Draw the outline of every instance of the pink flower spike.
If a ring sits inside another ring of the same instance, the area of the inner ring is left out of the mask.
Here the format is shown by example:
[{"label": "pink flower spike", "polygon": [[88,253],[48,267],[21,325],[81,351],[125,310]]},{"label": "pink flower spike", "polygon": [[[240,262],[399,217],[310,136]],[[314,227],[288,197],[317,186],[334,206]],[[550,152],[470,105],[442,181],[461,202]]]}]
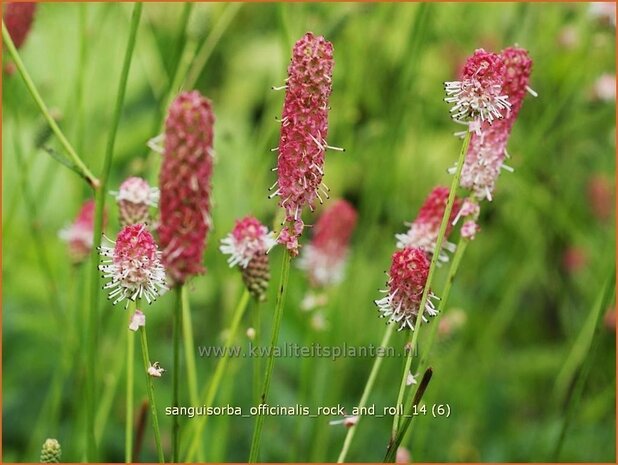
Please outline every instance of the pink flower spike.
[{"label": "pink flower spike", "polygon": [[[399,331],[407,327],[414,331],[415,327],[423,292],[427,281],[430,264],[426,254],[421,248],[412,247],[396,251],[393,255],[387,284],[388,289],[381,291],[387,294],[384,298],[375,301],[382,316],[389,318],[389,323],[394,322],[400,325]],[[425,315],[434,316],[438,313],[431,299],[438,299],[430,290],[422,318],[424,322],[428,321]]]},{"label": "pink flower spike", "polygon": [[228,264],[232,267],[238,265],[242,268],[246,268],[254,257],[259,254],[266,254],[276,243],[272,232],[258,220],[255,217],[249,216],[237,221],[235,226],[231,233],[221,240],[220,252],[230,255],[228,259]]},{"label": "pink flower spike", "polygon": [[351,204],[344,200],[337,200],[320,216],[314,228],[313,240],[305,249],[298,264],[300,268],[308,272],[310,283],[315,287],[321,287],[340,283],[343,279],[348,254],[349,242],[357,221],[357,212]]},{"label": "pink flower spike", "polygon": [[487,52],[483,49],[478,49],[467,60],[464,66],[461,80],[445,82],[446,102],[453,104],[450,111],[454,120],[465,123],[474,122],[486,122],[491,123],[495,120],[503,118],[510,108],[508,97],[503,91],[503,86],[506,68],[503,60],[498,54]]},{"label": "pink flower spike", "polygon": [[211,180],[213,165],[213,132],[214,118],[210,101],[196,91],[181,93],[170,105],[165,125],[165,144],[162,167],[160,173],[160,224],[158,228],[162,251],[162,261],[175,284],[182,284],[192,276],[205,272],[202,263],[206,237],[211,227],[210,212]]},{"label": "pink flower spike", "polygon": [[14,44],[16,49],[19,49],[25,41],[30,31],[37,5],[33,2],[21,2],[15,3],[11,2],[6,5],[3,17],[4,22],[8,32]]},{"label": "pink flower spike", "polygon": [[145,327],[146,319],[146,318],[145,314],[138,309],[134,313],[131,318],[131,320],[129,326],[129,330],[136,332],[140,327]]},{"label": "pink flower spike", "polygon": [[333,56],[333,45],[322,37],[307,33],[294,46],[285,89],[286,93],[282,115],[277,168],[278,180],[273,187],[275,190],[271,197],[280,196],[279,206],[285,209],[287,223],[277,241],[286,246],[293,256],[297,255],[299,247],[298,238],[302,233],[304,225],[301,218],[304,208],[308,207],[313,211],[317,198],[322,204],[322,195],[328,198],[327,189],[322,183],[325,151],[329,147],[326,141],[328,130],[328,104],[332,86]]},{"label": "pink flower spike", "polygon": [[129,177],[121,184],[118,192],[110,192],[116,198],[119,208],[119,213],[120,221],[122,226],[141,223],[142,224],[147,224],[150,218],[149,208],[157,206],[159,198],[159,189],[155,187],[150,187],[147,181],[139,177]]},{"label": "pink flower spike", "polygon": [[103,288],[110,291],[108,299],[113,299],[114,305],[126,299],[134,300],[144,297],[150,305],[159,296],[168,290],[165,278],[165,271],[160,260],[161,255],[151,234],[143,224],[125,226],[121,231],[112,247],[101,245],[100,254],[104,258],[99,268],[103,273],[103,277],[110,280]]},{"label": "pink flower spike", "polygon": [[[421,248],[425,253],[431,255],[435,249],[441,223],[445,210],[450,190],[446,187],[438,186],[428,195],[418,214],[417,218],[410,224],[410,228],[406,234],[396,234],[397,244],[397,248],[416,247]],[[455,245],[446,240],[452,229],[452,224],[461,204],[461,199],[455,198],[445,236],[439,256],[440,261],[444,262],[448,261],[447,251],[452,252],[455,250]]]},{"label": "pink flower spike", "polygon": [[[83,205],[74,223],[60,231],[59,234],[60,239],[68,243],[69,254],[73,263],[81,263],[87,258],[91,251],[93,243],[94,213],[95,209],[95,204],[94,200],[88,200]],[[104,214],[104,226],[107,219]]]}]

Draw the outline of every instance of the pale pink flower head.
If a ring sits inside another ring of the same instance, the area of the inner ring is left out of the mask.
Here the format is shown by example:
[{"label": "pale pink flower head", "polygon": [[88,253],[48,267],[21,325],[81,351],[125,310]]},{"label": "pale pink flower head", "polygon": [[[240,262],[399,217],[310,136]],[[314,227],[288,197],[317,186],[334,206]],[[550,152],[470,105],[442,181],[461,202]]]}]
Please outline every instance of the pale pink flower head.
[{"label": "pale pink flower head", "polygon": [[160,173],[160,222],[158,230],[163,255],[162,260],[169,275],[175,284],[182,284],[190,277],[205,271],[202,263],[206,237],[210,227],[210,214],[211,180],[213,165],[213,153],[212,149],[214,117],[210,101],[196,91],[180,93],[170,106],[165,124],[165,142],[162,167]]},{"label": "pale pink flower head", "polygon": [[[416,247],[420,248],[427,254],[432,255],[435,249],[439,231],[449,195],[449,188],[437,185],[430,193],[421,207],[415,220],[411,223],[408,232],[404,234],[396,234],[397,248]],[[446,240],[453,228],[453,221],[461,203],[461,199],[455,198],[450,217],[447,226],[445,235],[439,255],[439,259],[444,262],[448,260],[447,251],[453,252],[456,246]]]},{"label": "pale pink flower head", "polygon": [[[381,291],[387,294],[384,298],[375,301],[382,316],[389,318],[389,323],[394,322],[400,325],[399,331],[407,327],[414,331],[420,310],[420,306],[429,271],[430,263],[425,252],[421,248],[409,247],[397,251],[393,254],[391,267],[388,274],[389,278],[387,282],[388,289]],[[438,313],[432,301],[436,297],[430,290],[422,317],[422,321],[427,322],[426,316],[434,316]]]},{"label": "pale pink flower head", "polygon": [[450,111],[454,120],[465,123],[473,123],[477,126],[485,122],[491,123],[496,120],[504,117],[510,106],[508,96],[504,94],[503,89],[506,68],[503,58],[495,53],[487,52],[483,49],[478,49],[466,60],[460,81],[445,82],[446,102],[453,104]]},{"label": "pale pink flower head", "polygon": [[490,124],[486,122],[481,125],[478,131],[472,133],[471,138],[461,176],[461,186],[471,190],[474,196],[479,200],[492,200],[496,182],[501,170],[513,171],[510,167],[504,164],[507,144],[513,125],[519,113],[526,91],[536,95],[528,85],[532,66],[532,62],[526,50],[519,48],[511,47],[502,51],[500,55],[505,65],[503,91],[508,98],[510,107],[503,118]]},{"label": "pale pink flower head", "polygon": [[349,247],[349,242],[357,221],[357,212],[351,204],[344,200],[337,200],[322,214],[315,225],[312,241],[304,250],[299,263],[299,267],[307,271],[310,282],[314,287],[320,287],[337,284],[343,280]]},{"label": "pale pink flower head", "polygon": [[144,313],[140,310],[139,309],[134,312],[134,313],[131,318],[131,320],[129,326],[129,330],[135,332],[141,327],[145,327],[146,321],[146,317]]},{"label": "pale pink flower head", "polygon": [[103,287],[109,291],[108,299],[113,300],[114,305],[126,299],[135,301],[144,297],[149,304],[167,290],[165,272],[160,259],[161,255],[152,235],[143,224],[124,226],[111,246],[100,246],[100,253],[103,258],[99,268],[103,273],[103,278],[111,280]]},{"label": "pale pink flower head", "polygon": [[254,257],[259,254],[266,254],[276,243],[272,232],[258,220],[254,217],[248,216],[238,221],[230,234],[221,240],[220,252],[230,255],[228,259],[228,263],[231,267],[238,265],[242,268],[246,268]]},{"label": "pale pink flower head", "polygon": [[270,270],[267,252],[276,245],[274,234],[255,217],[247,216],[237,222],[231,233],[221,240],[220,251],[229,255],[228,263],[231,267],[238,265],[241,271],[244,284],[255,299],[259,301],[265,300],[270,278]]},{"label": "pale pink flower head", "polygon": [[411,463],[411,455],[409,451],[406,447],[402,446],[401,446],[397,448],[396,455],[395,463],[402,464],[407,464]]},{"label": "pale pink flower head", "polygon": [[[88,200],[83,205],[75,221],[69,226],[63,229],[59,233],[59,237],[68,244],[69,252],[70,257],[73,263],[81,263],[87,258],[92,249],[93,243],[94,214],[95,210],[95,204],[94,200]],[[104,224],[106,221],[106,217],[104,214]]]},{"label": "pale pink flower head", "polygon": [[596,80],[593,86],[592,90],[592,94],[595,99],[606,102],[616,102],[616,74],[604,73]]},{"label": "pale pink flower head", "polygon": [[3,19],[9,34],[16,48],[18,49],[22,46],[26,39],[30,30],[34,17],[35,12],[37,5],[33,2],[23,2],[15,3],[11,2],[6,5],[3,15]]},{"label": "pale pink flower head", "polygon": [[277,241],[285,245],[292,255],[297,255],[299,247],[298,238],[305,227],[301,218],[304,207],[308,207],[313,211],[316,200],[322,201],[320,190],[326,195],[327,188],[322,184],[325,151],[329,147],[326,141],[328,130],[328,104],[332,86],[333,58],[333,45],[321,37],[308,32],[295,44],[288,72],[284,105],[282,115],[277,167],[278,181],[273,187],[275,191],[271,196],[280,196],[279,205],[285,209],[287,223]]},{"label": "pale pink flower head", "polygon": [[156,207],[159,199],[159,189],[155,187],[150,187],[147,181],[139,177],[129,177],[121,184],[118,192],[112,192],[116,199],[119,209],[119,217],[122,226],[134,224],[145,224],[149,222],[150,216],[150,207]]},{"label": "pale pink flower head", "polygon": [[471,240],[473,240],[480,229],[477,223],[473,220],[467,220],[462,226],[460,232],[462,237]]},{"label": "pale pink flower head", "polygon": [[159,363],[160,362],[155,362],[149,366],[147,370],[147,372],[151,377],[155,377],[160,378],[166,370],[161,367]]}]

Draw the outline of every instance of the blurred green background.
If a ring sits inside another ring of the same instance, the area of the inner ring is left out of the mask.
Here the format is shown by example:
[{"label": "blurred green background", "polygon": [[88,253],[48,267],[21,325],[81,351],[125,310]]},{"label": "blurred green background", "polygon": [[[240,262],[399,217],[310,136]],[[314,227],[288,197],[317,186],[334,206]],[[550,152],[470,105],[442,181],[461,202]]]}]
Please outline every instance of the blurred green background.
[{"label": "blurred green background", "polygon": [[[243,287],[237,269],[229,269],[217,246],[239,217],[251,214],[272,225],[278,208],[266,195],[274,180],[275,155],[268,149],[277,145],[283,93],[270,90],[284,81],[291,47],[307,30],[323,35],[334,44],[335,64],[328,143],[346,148],[346,153],[328,152],[324,177],[334,196],[349,199],[360,212],[344,283],[329,291],[330,301],[320,312],[327,326],[315,325],[320,318],[299,309],[308,287],[304,274],[293,265],[280,342],[378,345],[385,327],[372,301],[379,296],[395,245],[394,234],[405,231],[431,187],[452,182],[446,171],[456,160],[460,142],[451,134],[460,128],[451,122],[443,96],[443,81],[455,79],[461,62],[477,47],[498,50],[515,43],[528,49],[534,62],[531,86],[540,98],[527,97],[508,146],[515,173],[502,173],[493,202],[483,205],[480,233],[468,249],[450,297],[449,310],[465,316],[464,324],[439,339],[430,357],[434,375],[424,401],[451,405],[451,418],[417,417],[407,445],[414,461],[615,461],[615,327],[610,314],[599,325],[592,351],[582,360],[589,373],[558,458],[551,455],[569,406],[556,399],[557,380],[615,264],[614,180],[615,168],[615,26],[594,14],[589,4],[318,4],[195,4],[183,41],[181,23],[183,4],[145,4],[108,188],[114,191],[126,176],[141,175],[156,183],[160,156],[148,151],[145,143],[160,132],[167,96],[183,50],[197,50],[198,60],[187,52],[189,71],[196,79],[195,87],[212,100],[216,116],[213,222],[205,258],[208,273],[190,282],[195,344],[219,344]],[[44,438],[56,437],[63,446],[63,461],[80,461],[83,456],[84,406],[82,400],[84,336],[80,325],[88,265],[72,266],[57,231],[70,224],[89,192],[83,181],[55,161],[35,143],[45,135],[45,124],[18,74],[3,75],[3,193],[3,461],[36,461]],[[47,104],[60,114],[60,125],[96,176],[100,172],[129,28],[131,4],[56,4],[39,4],[33,29],[20,54]],[[349,410],[358,402],[373,360],[365,358],[299,360],[289,358],[276,361],[270,400],[272,404],[345,405]],[[102,297],[99,329],[97,429],[102,461],[123,460],[125,312]],[[335,461],[342,444],[346,428],[327,424],[333,418],[267,417],[262,452],[263,461]],[[246,461],[254,420],[220,416],[210,420],[203,437],[207,461]],[[172,293],[147,310],[151,357],[171,368]],[[390,430],[390,418],[364,418],[347,459],[353,461],[382,461]],[[232,360],[215,404],[249,406],[252,397],[250,359]],[[395,403],[403,359],[386,358],[370,402],[379,407]],[[165,376],[155,384],[160,410],[171,402],[171,377]],[[197,358],[200,389],[212,376],[215,360]],[[112,238],[119,230],[114,202],[109,196],[107,234]],[[276,283],[261,310],[268,338]],[[151,430],[148,425],[141,460],[156,460]],[[170,417],[161,416],[164,445],[169,450]],[[136,406],[146,397],[142,376],[136,378]],[[274,250],[270,261],[277,280],[281,250]],[[238,341],[245,345],[249,319],[243,322]],[[439,270],[435,290],[439,295],[446,270]],[[609,73],[609,88],[599,89],[598,79]],[[59,325],[53,309],[65,314],[69,324]],[[400,350],[406,335],[397,333],[392,344]],[[52,137],[45,145],[62,150]],[[613,299],[602,312],[614,309]]]}]

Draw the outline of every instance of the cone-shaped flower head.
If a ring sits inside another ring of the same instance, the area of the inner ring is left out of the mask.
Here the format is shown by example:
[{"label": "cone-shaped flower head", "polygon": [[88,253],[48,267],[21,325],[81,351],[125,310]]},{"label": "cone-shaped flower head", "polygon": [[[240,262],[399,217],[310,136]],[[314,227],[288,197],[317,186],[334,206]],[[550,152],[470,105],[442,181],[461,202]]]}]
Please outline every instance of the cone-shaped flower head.
[{"label": "cone-shaped flower head", "polygon": [[505,64],[502,57],[494,53],[487,52],[482,49],[478,49],[467,60],[462,72],[461,80],[444,83],[447,96],[444,101],[453,104],[451,111],[453,119],[463,122],[474,122],[478,125],[484,122],[492,122],[497,119],[503,118],[510,106],[508,98],[503,91],[503,87],[505,72]]},{"label": "cone-shaped flower head", "polygon": [[43,444],[41,452],[40,459],[41,463],[59,463],[61,456],[61,447],[59,442],[55,439],[47,438]]},{"label": "cone-shaped flower head", "polygon": [[[396,234],[397,248],[416,247],[421,248],[426,254],[430,255],[434,252],[442,220],[446,207],[449,194],[449,188],[437,185],[427,197],[420,209],[416,219],[411,223],[408,232],[404,234]],[[442,243],[442,249],[439,254],[440,261],[448,261],[447,251],[453,252],[456,246],[446,240],[452,230],[452,224],[461,204],[461,200],[456,197],[446,229],[445,237]]]},{"label": "cone-shaped flower head", "polygon": [[[422,296],[427,280],[430,264],[426,254],[421,248],[412,247],[399,250],[394,253],[387,283],[388,289],[381,292],[387,293],[385,297],[375,301],[382,316],[389,318],[389,322],[397,322],[400,326],[399,330],[406,328],[415,329],[417,317],[419,313]],[[426,316],[435,316],[437,312],[431,299],[436,298],[430,290],[421,320],[427,322]]]},{"label": "cone-shaped flower head", "polygon": [[506,48],[500,55],[505,64],[503,90],[510,103],[510,110],[505,114],[505,118],[489,124],[486,122],[482,124],[479,131],[472,134],[461,177],[461,186],[471,190],[477,199],[482,200],[486,198],[491,201],[496,181],[502,169],[511,170],[504,164],[507,143],[514,123],[520,111],[525,93],[531,91],[528,85],[532,64],[527,52],[519,48]]},{"label": "cone-shaped flower head", "polygon": [[350,203],[344,200],[337,200],[322,214],[315,225],[312,241],[304,250],[299,261],[299,267],[307,271],[311,285],[315,287],[320,287],[338,284],[343,280],[350,239],[357,222],[357,212]]},{"label": "cone-shaped flower head", "polygon": [[202,261],[206,237],[210,227],[210,210],[211,178],[213,166],[213,154],[212,150],[214,118],[210,102],[197,91],[181,93],[170,106],[165,125],[165,143],[163,161],[160,173],[160,223],[158,229],[165,267],[175,284],[183,284],[189,277],[204,272]]},{"label": "cone-shaped flower head", "polygon": [[[63,229],[59,233],[59,237],[68,244],[69,252],[70,257],[73,263],[81,263],[88,257],[93,245],[93,234],[94,222],[95,202],[92,200],[88,200],[83,205],[74,223]],[[104,224],[106,221],[106,216],[104,216]]]},{"label": "cone-shaped flower head", "polygon": [[16,48],[18,49],[22,46],[26,39],[30,30],[33,21],[36,8],[36,3],[30,2],[8,3],[5,8],[3,19],[9,34]]},{"label": "cone-shaped flower head", "polygon": [[120,232],[112,246],[101,246],[100,251],[103,258],[102,263],[99,268],[103,273],[103,277],[110,280],[103,288],[110,291],[108,298],[113,301],[114,305],[126,299],[135,300],[139,298],[145,298],[149,304],[167,290],[165,272],[160,259],[161,255],[152,235],[143,224],[125,226]]},{"label": "cone-shaped flower head", "polygon": [[276,243],[273,233],[257,219],[250,215],[236,222],[233,231],[221,241],[220,252],[230,255],[228,261],[230,266],[240,266],[244,282],[253,297],[260,301],[265,299],[265,295],[270,278],[270,274],[267,253]]},{"label": "cone-shaped flower head", "polygon": [[157,206],[159,198],[159,189],[155,187],[150,187],[147,181],[139,177],[129,177],[121,184],[118,192],[112,193],[116,198],[119,209],[119,217],[121,225],[124,226],[135,224],[149,224],[150,216],[149,208]]},{"label": "cone-shaped flower head", "polygon": [[278,239],[294,255],[298,254],[298,239],[304,227],[301,217],[304,208],[308,207],[313,211],[316,199],[322,201],[319,190],[328,190],[322,184],[325,149],[329,146],[326,141],[328,129],[328,103],[331,90],[331,82],[333,67],[333,45],[322,37],[307,33],[294,45],[292,58],[288,70],[285,99],[282,116],[277,168],[278,179],[275,192],[271,195],[280,197],[279,205],[285,209],[287,224]]}]

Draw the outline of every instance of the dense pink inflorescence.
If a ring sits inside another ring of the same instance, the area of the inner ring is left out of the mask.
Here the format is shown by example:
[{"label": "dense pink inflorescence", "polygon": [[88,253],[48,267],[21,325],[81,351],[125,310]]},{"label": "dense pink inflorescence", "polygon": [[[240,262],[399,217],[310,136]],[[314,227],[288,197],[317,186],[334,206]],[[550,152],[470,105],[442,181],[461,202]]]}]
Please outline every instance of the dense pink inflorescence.
[{"label": "dense pink inflorescence", "polygon": [[[59,233],[59,237],[67,243],[69,248],[69,253],[71,260],[75,263],[81,263],[88,257],[93,245],[93,240],[94,218],[95,204],[94,200],[89,200],[84,203],[73,224],[63,229]],[[106,221],[106,217],[104,214],[104,224]]]},{"label": "dense pink inflorescence", "polygon": [[159,190],[150,186],[147,181],[139,177],[128,177],[120,186],[119,191],[113,194],[116,198],[119,209],[119,218],[122,226],[134,224],[145,224],[149,222],[150,216],[150,207],[157,206],[159,197]]},{"label": "dense pink inflorescence", "polygon": [[23,2],[18,3],[8,3],[5,8],[3,19],[8,32],[16,48],[18,49],[22,46],[26,39],[30,30],[33,21],[36,8],[36,3],[30,2]]},{"label": "dense pink inflorescence", "polygon": [[[417,247],[423,249],[428,255],[433,254],[436,244],[440,227],[448,199],[449,191],[448,187],[437,186],[430,193],[421,207],[415,220],[410,224],[410,228],[406,234],[396,234],[397,243],[397,247],[401,248],[410,247]],[[461,199],[455,198],[446,230],[439,257],[441,261],[447,261],[448,257],[445,251],[453,251],[455,246],[446,240],[453,228],[453,220],[460,209]]]},{"label": "dense pink inflorescence", "polygon": [[[388,289],[384,291],[387,295],[376,302],[382,317],[388,317],[390,322],[400,323],[400,330],[406,328],[415,329],[417,317],[420,311],[420,306],[429,271],[430,263],[426,254],[421,248],[409,247],[397,251],[393,254],[391,267],[389,273],[389,278],[387,283]],[[427,321],[424,315],[435,316],[437,312],[431,299],[435,297],[430,291],[421,320]]]},{"label": "dense pink inflorescence", "polygon": [[202,258],[205,247],[206,236],[210,228],[210,215],[211,178],[213,166],[213,155],[212,151],[214,118],[210,101],[196,91],[181,93],[170,106],[165,125],[165,143],[162,167],[160,173],[160,224],[158,229],[165,267],[171,278],[176,284],[183,284],[189,277],[203,272]]},{"label": "dense pink inflorescence", "polygon": [[317,287],[338,284],[343,279],[345,266],[349,247],[349,242],[357,221],[357,212],[351,204],[344,200],[337,200],[320,216],[314,228],[313,240],[304,250],[298,267],[307,271],[311,285]]},{"label": "dense pink inflorescence", "polygon": [[461,177],[461,186],[470,189],[478,200],[486,199],[491,200],[496,181],[502,169],[510,169],[504,165],[507,143],[513,126],[521,108],[525,94],[529,90],[528,85],[532,62],[525,50],[511,47],[501,51],[501,56],[505,64],[502,88],[510,103],[510,110],[506,112],[504,118],[495,121],[491,124],[486,122],[481,125],[479,131],[472,134]]},{"label": "dense pink inflorescence", "polygon": [[483,49],[478,49],[467,60],[463,68],[461,80],[444,83],[447,96],[444,101],[453,104],[451,111],[453,119],[464,122],[474,122],[476,126],[486,122],[491,123],[502,118],[509,107],[509,101],[503,90],[503,84],[506,67],[503,58],[495,53],[487,52]]},{"label": "dense pink inflorescence", "polygon": [[245,269],[256,255],[265,254],[276,244],[272,232],[257,219],[251,216],[246,217],[237,221],[231,233],[223,239],[222,238],[220,249],[224,254],[229,254],[228,262],[230,266],[238,265]]},{"label": "dense pink inflorescence", "polygon": [[322,37],[307,33],[294,45],[292,58],[288,70],[285,99],[282,115],[277,169],[278,173],[275,195],[280,197],[279,205],[285,209],[287,225],[278,238],[278,242],[285,245],[294,256],[298,254],[298,238],[305,227],[301,218],[303,208],[308,207],[313,210],[316,199],[321,200],[319,189],[327,190],[322,184],[325,151],[328,145],[326,141],[328,129],[328,103],[331,90],[331,83],[333,67],[333,45]]},{"label": "dense pink inflorescence", "polygon": [[154,300],[163,292],[167,290],[165,282],[165,271],[160,261],[160,253],[152,235],[143,224],[125,226],[118,235],[113,247],[101,246],[101,255],[105,258],[99,268],[103,273],[103,277],[111,280],[103,288],[110,290],[109,299],[113,299],[114,304],[126,299],[135,300],[143,297],[150,303]]}]

